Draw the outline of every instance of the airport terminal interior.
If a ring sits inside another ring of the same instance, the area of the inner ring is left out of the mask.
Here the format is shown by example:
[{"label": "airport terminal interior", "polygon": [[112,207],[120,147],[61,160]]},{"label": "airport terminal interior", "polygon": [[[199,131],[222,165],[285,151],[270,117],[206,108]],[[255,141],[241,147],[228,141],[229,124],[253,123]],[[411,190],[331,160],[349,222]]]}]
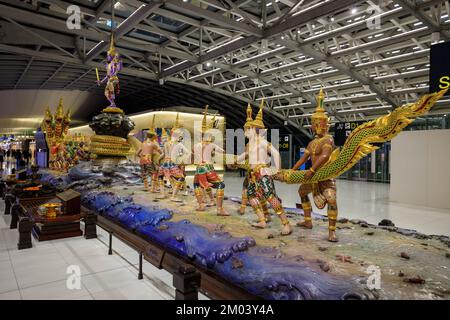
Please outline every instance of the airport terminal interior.
[{"label": "airport terminal interior", "polygon": [[450,1],[444,0],[72,0],[0,0],[0,300],[450,300]]}]

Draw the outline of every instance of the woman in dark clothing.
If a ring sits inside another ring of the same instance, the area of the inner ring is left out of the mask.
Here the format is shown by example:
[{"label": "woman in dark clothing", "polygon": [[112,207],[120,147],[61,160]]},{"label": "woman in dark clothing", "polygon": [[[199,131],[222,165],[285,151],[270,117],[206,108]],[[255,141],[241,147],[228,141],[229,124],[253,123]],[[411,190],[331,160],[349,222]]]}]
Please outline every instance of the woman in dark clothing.
[{"label": "woman in dark clothing", "polygon": [[19,149],[18,151],[17,149],[15,157],[16,159],[16,167],[19,167],[20,166],[20,162],[22,159],[22,153]]}]

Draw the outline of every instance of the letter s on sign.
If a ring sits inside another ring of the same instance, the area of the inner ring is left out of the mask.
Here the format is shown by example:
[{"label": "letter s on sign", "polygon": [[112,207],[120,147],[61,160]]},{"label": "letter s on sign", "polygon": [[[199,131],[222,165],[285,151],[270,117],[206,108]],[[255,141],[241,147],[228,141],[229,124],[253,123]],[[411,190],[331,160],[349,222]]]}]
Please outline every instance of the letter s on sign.
[{"label": "letter s on sign", "polygon": [[444,76],[440,78],[440,82],[439,87],[441,89],[445,89],[450,87],[450,76]]}]

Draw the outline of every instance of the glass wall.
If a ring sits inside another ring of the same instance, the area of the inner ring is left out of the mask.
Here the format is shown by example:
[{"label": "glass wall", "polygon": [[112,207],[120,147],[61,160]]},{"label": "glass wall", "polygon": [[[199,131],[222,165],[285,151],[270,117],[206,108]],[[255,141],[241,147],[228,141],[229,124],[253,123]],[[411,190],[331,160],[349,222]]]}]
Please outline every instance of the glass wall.
[{"label": "glass wall", "polygon": [[[379,182],[390,183],[389,159],[390,155],[391,143],[388,142],[380,145],[378,150],[362,159],[352,168],[341,176],[342,179]],[[443,115],[434,115],[418,118],[412,123],[404,130],[427,130],[450,129],[450,116],[445,114]]]},{"label": "glass wall", "polygon": [[392,143],[389,142],[379,145],[379,149],[376,150],[367,156],[363,158],[349,170],[339,177],[342,179],[363,181],[384,182],[388,183],[390,181],[389,164],[389,160],[391,144]]}]

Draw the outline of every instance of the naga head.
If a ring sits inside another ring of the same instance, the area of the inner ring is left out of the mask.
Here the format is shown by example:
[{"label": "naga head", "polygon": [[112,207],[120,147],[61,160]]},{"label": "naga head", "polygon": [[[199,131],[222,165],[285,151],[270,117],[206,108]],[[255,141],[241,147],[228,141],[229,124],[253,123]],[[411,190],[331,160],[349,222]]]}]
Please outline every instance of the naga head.
[{"label": "naga head", "polygon": [[53,121],[53,116],[50,110],[50,108],[51,107],[47,106],[45,111],[45,115],[43,123],[44,126],[44,130],[50,127]]},{"label": "naga head", "polygon": [[55,117],[57,122],[62,122],[62,121],[64,118],[63,98],[61,97],[59,101],[58,108],[57,106]]},{"label": "naga head", "polygon": [[321,89],[317,97],[317,106],[315,111],[312,115],[311,117],[312,127],[313,132],[317,135],[320,136],[327,134],[329,129],[329,119],[327,114],[323,106],[324,104],[324,100],[325,96],[323,90],[324,89]]},{"label": "naga head", "polygon": [[63,130],[65,135],[67,135],[71,120],[71,113],[69,108],[66,113],[63,120],[64,125],[64,129]]}]

